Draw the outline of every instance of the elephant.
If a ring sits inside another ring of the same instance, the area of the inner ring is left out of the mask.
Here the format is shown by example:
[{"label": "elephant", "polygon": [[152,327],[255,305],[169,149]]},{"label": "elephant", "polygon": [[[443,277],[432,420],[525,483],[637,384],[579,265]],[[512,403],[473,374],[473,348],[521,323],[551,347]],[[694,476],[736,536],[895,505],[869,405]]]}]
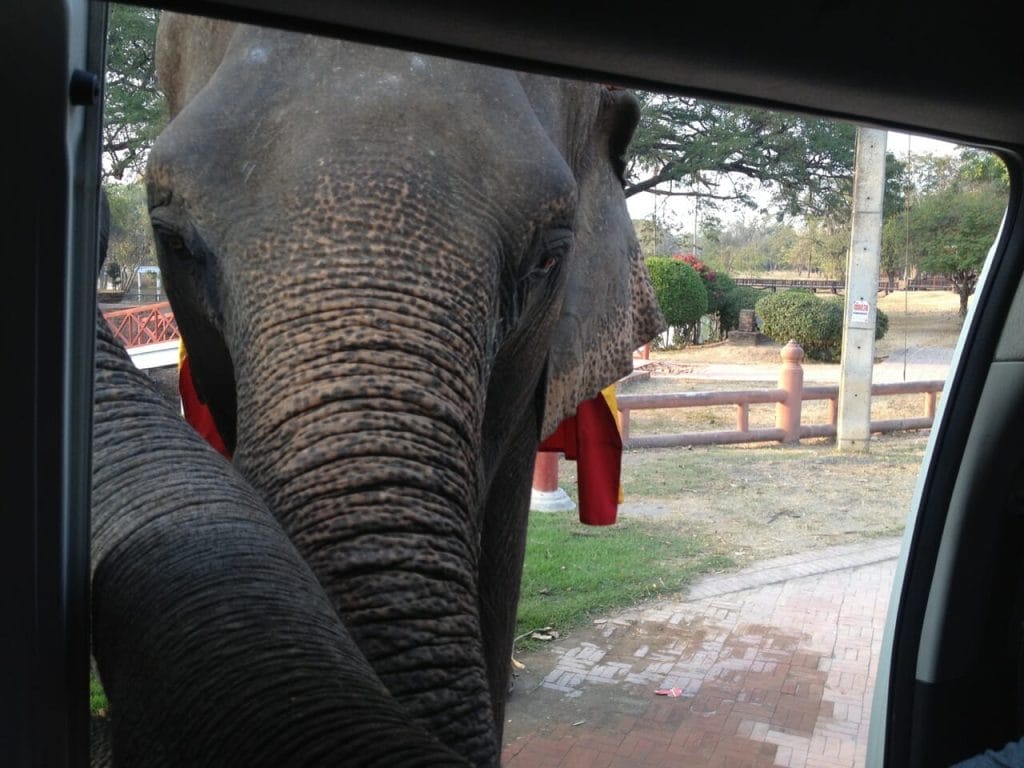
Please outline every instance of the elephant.
[{"label": "elephant", "polygon": [[632,354],[663,326],[623,193],[624,158],[639,118],[638,99],[626,89],[280,30],[164,13],[157,30],[157,72],[171,118],[151,149],[146,172],[150,217],[166,291],[192,366],[195,384],[231,454],[225,458],[202,440],[97,320],[92,512],[92,653],[110,704],[93,762],[133,765],[498,765],[534,461],[538,443],[579,405],[632,371]]}]

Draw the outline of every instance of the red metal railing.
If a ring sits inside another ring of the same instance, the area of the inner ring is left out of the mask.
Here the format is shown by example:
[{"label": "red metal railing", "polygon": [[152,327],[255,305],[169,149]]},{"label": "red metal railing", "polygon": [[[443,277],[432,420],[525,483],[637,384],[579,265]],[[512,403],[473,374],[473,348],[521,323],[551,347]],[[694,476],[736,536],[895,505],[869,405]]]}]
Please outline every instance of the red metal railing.
[{"label": "red metal railing", "polygon": [[176,340],[179,338],[178,328],[169,304],[167,301],[104,312],[104,316],[116,337],[128,348],[136,347]]}]

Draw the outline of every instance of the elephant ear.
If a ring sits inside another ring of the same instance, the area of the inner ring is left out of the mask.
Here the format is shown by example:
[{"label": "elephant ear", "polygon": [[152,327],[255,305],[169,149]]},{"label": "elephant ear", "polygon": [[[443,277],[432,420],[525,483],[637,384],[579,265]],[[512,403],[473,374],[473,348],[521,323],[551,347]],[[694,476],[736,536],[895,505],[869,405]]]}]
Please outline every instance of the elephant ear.
[{"label": "elephant ear", "polygon": [[584,401],[633,371],[633,352],[663,330],[664,322],[649,278],[623,192],[624,158],[639,119],[639,102],[628,90],[581,83],[563,84],[570,108],[561,110],[566,122],[566,156],[575,176],[579,193],[574,227],[577,241],[570,265],[560,318],[553,338],[548,367],[549,376],[542,435],[547,436]]}]

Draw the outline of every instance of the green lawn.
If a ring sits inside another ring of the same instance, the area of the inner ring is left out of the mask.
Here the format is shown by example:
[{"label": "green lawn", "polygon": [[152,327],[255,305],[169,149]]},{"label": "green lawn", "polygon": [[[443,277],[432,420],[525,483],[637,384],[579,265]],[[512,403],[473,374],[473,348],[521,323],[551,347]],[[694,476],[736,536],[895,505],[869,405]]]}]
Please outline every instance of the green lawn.
[{"label": "green lawn", "polygon": [[537,628],[549,626],[561,631],[580,626],[605,613],[664,595],[674,594],[700,574],[733,566],[730,558],[710,554],[703,540],[652,522],[622,519],[614,526],[595,527],[580,525],[575,513],[533,513],[530,518],[516,634],[521,636]]}]

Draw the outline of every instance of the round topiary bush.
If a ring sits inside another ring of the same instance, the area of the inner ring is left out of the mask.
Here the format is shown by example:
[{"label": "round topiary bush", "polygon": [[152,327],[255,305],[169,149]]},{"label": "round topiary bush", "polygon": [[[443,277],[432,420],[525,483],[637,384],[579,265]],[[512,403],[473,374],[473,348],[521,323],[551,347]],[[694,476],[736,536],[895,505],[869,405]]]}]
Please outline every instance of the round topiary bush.
[{"label": "round topiary bush", "polygon": [[653,257],[646,260],[650,280],[667,325],[677,327],[689,327],[700,321],[701,317],[708,312],[708,298],[706,289],[698,272],[685,262],[664,257]]},{"label": "round topiary bush", "polygon": [[[889,319],[887,314],[880,308],[876,308],[876,320],[874,337],[876,341],[882,339],[888,331],[889,325]],[[832,301],[838,305],[840,312],[840,317],[845,309],[845,300],[841,297],[833,297],[827,300]]]},{"label": "round topiary bush", "polygon": [[[834,362],[840,359],[842,346],[844,299],[840,297],[821,298],[811,292],[800,289],[792,289],[766,295],[757,301],[755,310],[761,321],[761,332],[773,340],[783,344],[792,339],[796,340],[803,348],[807,358],[824,362]],[[888,328],[888,316],[881,310],[877,310],[875,340],[883,337]]]},{"label": "round topiary bush", "polygon": [[761,321],[761,332],[773,340],[785,344],[792,338],[802,346],[807,358],[827,362],[839,359],[842,339],[842,306],[834,301],[826,301],[805,290],[794,289],[768,294],[757,301],[755,310]]}]

